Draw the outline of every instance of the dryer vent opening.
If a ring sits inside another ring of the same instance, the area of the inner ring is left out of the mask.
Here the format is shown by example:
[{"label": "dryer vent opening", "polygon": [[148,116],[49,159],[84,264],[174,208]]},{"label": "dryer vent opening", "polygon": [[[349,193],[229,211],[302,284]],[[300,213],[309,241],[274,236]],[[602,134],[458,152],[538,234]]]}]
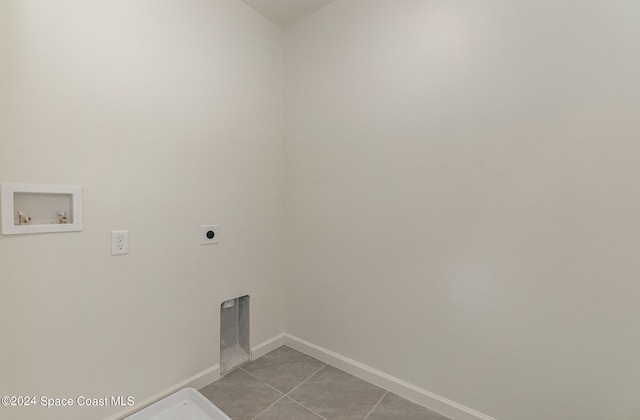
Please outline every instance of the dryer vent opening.
[{"label": "dryer vent opening", "polygon": [[220,365],[221,373],[223,374],[249,361],[251,357],[250,350],[250,340],[249,307],[250,297],[248,295],[225,301],[220,306]]}]

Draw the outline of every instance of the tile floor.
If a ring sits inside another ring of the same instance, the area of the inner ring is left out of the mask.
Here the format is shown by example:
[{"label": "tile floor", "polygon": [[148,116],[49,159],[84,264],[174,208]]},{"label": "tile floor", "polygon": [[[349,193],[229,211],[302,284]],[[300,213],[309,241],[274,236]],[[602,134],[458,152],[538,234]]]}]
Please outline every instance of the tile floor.
[{"label": "tile floor", "polygon": [[260,358],[232,371],[219,380],[201,389],[200,392],[234,420],[393,420],[450,420],[448,418],[344,372],[336,368],[286,346],[282,346]]}]

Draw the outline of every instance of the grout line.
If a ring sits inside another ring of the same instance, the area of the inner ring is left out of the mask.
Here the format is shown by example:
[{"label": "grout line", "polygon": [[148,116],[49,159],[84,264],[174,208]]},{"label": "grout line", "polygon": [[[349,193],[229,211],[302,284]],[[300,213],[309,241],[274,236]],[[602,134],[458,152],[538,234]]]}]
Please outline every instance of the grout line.
[{"label": "grout line", "polygon": [[282,393],[282,392],[255,375],[249,372],[242,367],[237,367],[241,370],[283,395],[273,403],[256,415],[252,420],[254,420],[277,403],[286,397],[287,398],[292,401],[324,420],[328,420],[324,418],[324,417],[305,406],[294,399],[288,396],[288,394],[297,388],[317,373],[328,365],[326,362],[323,366],[313,373],[307,378],[301,382],[295,387],[286,394]]},{"label": "grout line", "polygon": [[254,375],[250,372],[241,367],[238,368],[242,370],[243,371],[274,390],[283,395],[255,416],[252,420],[254,420],[259,416],[268,410],[281,400],[286,397],[286,394],[282,393],[282,392],[266,382],[260,378]]},{"label": "grout line", "polygon": [[269,384],[260,378],[254,375],[246,370],[242,368],[239,369],[243,370],[246,373],[255,378],[266,385],[275,390],[284,396],[286,396],[286,394]]},{"label": "grout line", "polygon": [[252,420],[254,420],[262,414],[268,410],[281,400],[286,397],[286,395],[282,395],[282,397],[281,397],[263,410],[254,417],[253,418]]},{"label": "grout line", "polygon": [[307,381],[321,370],[325,368],[328,364],[325,363],[324,366],[323,366],[313,373],[308,377],[288,392],[286,394],[287,396],[296,389]]},{"label": "grout line", "polygon": [[329,365],[325,363],[325,364],[300,383],[295,387],[288,392],[286,396],[297,404],[314,414],[324,420],[328,420],[327,419],[312,410],[289,396],[289,394],[293,392],[296,389],[307,381],[321,370],[325,368],[325,367]]},{"label": "grout line", "polygon": [[328,420],[327,419],[312,410],[294,399],[288,396],[286,396],[287,398],[300,406],[307,410],[324,420]]},{"label": "grout line", "polygon": [[390,392],[388,391],[386,391],[383,395],[373,407],[365,417],[363,420],[366,420],[369,416],[375,409],[380,403],[385,396]]}]

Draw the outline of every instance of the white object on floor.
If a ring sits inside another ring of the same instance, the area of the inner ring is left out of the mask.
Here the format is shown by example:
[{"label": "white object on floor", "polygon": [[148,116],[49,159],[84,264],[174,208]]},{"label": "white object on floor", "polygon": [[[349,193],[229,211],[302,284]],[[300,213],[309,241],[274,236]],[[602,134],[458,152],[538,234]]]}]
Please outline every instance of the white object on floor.
[{"label": "white object on floor", "polygon": [[217,407],[196,390],[192,388],[186,388],[171,395],[128,417],[124,420],[232,420]]}]

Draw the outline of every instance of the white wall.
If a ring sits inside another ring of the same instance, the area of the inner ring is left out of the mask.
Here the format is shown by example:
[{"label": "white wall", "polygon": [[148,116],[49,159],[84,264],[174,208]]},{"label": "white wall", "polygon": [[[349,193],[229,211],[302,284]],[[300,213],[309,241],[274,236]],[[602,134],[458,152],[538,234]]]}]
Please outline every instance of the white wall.
[{"label": "white wall", "polygon": [[[84,1],[2,0],[0,6],[0,182],[15,182],[81,185],[84,189],[84,232],[0,237],[0,395],[30,395],[54,397],[133,395],[138,402],[218,363],[219,303],[234,293],[251,293],[252,343],[256,345],[284,331],[281,305],[283,201],[283,31],[238,0]],[[100,419],[123,408],[91,409],[0,409],[1,419]],[[130,255],[115,257],[110,256],[110,230],[129,229]],[[221,244],[200,246],[200,224],[220,223]]]},{"label": "white wall", "polygon": [[640,330],[639,326],[640,224],[640,8],[637,1],[508,1],[340,0],[287,31],[287,303],[285,331],[500,420],[575,419],[634,420],[640,418]]}]

